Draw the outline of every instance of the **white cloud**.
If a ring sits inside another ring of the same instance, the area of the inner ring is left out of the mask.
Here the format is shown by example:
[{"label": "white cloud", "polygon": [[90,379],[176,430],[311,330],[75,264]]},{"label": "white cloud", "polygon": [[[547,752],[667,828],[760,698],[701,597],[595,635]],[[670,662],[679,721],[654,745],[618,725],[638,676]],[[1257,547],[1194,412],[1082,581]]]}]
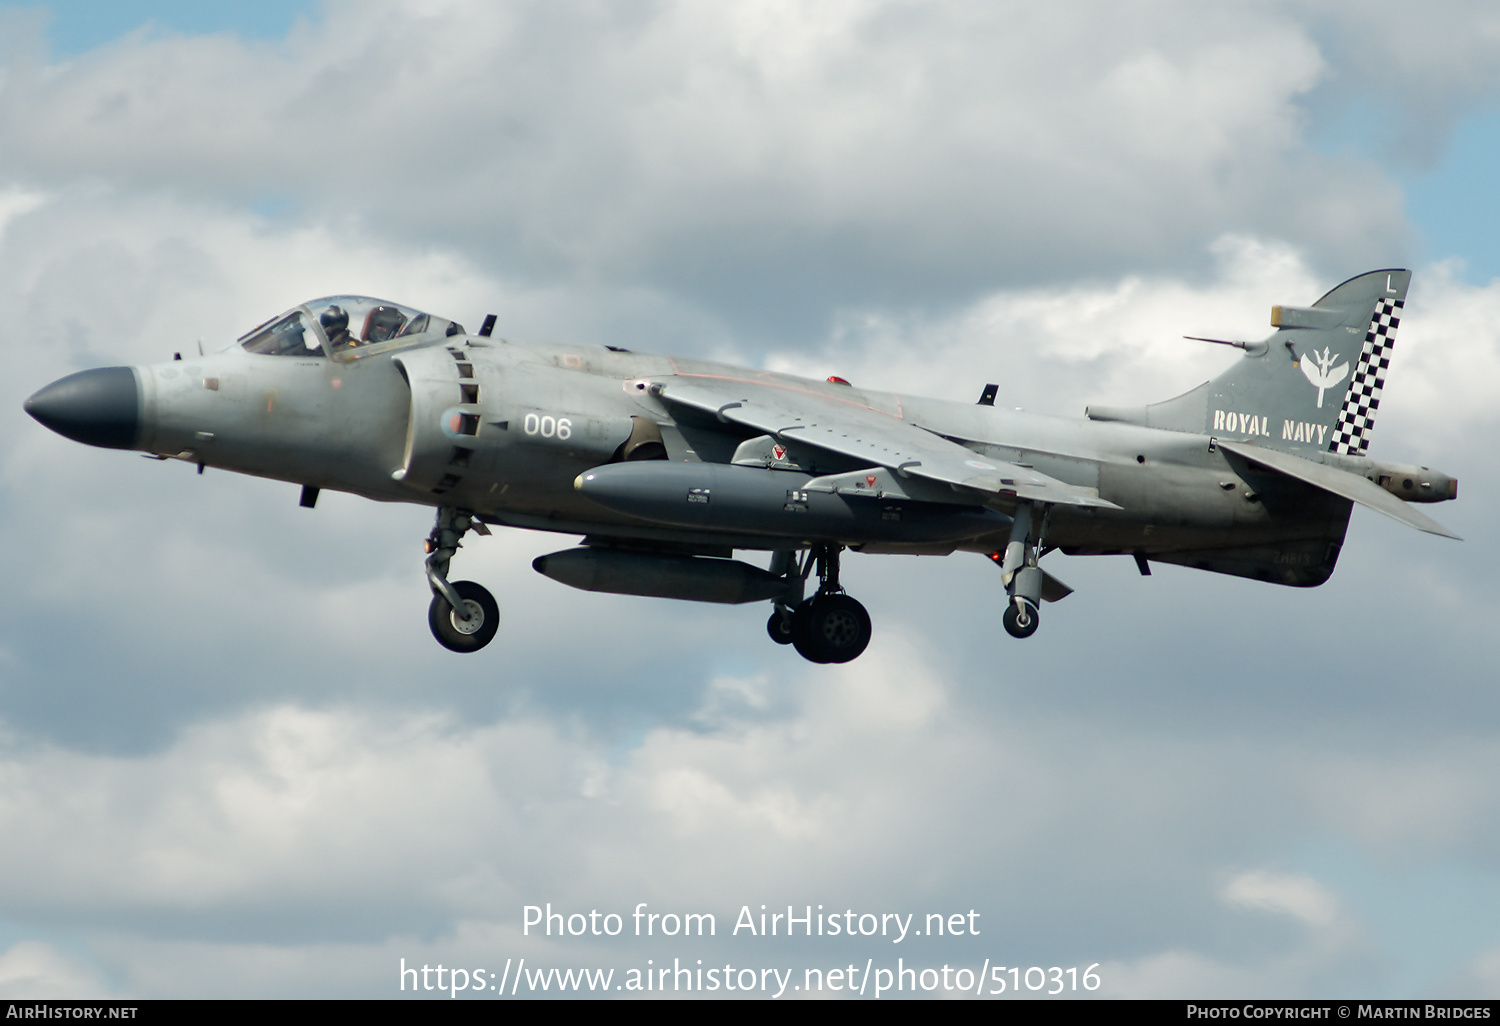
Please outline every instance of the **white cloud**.
[{"label": "white cloud", "polygon": [[1170,398],[1221,372],[1236,357],[1232,350],[1183,339],[1184,335],[1256,340],[1270,334],[1269,311],[1274,303],[1310,303],[1335,283],[1317,281],[1293,247],[1239,236],[1218,239],[1211,250],[1219,273],[1207,282],[1189,282],[1177,276],[1126,276],[1114,281],[995,291],[944,318],[848,310],[837,327],[830,347],[821,352],[777,352],[766,361],[771,368],[818,377],[837,372],[864,386],[966,401],[978,396],[978,380],[1001,382],[997,403],[1080,417],[1086,404],[1138,405]]},{"label": "white cloud", "polygon": [[1337,899],[1316,880],[1306,876],[1261,870],[1253,870],[1236,875],[1224,886],[1223,897],[1229,905],[1289,915],[1313,927],[1327,927],[1333,923],[1339,912]]},{"label": "white cloud", "polygon": [[45,202],[45,195],[12,187],[0,192],[0,242],[3,242],[3,234],[10,221],[35,209]]},{"label": "white cloud", "polygon": [[15,944],[0,954],[0,998],[46,999],[111,996],[93,968],[64,954],[48,944],[28,941]]},{"label": "white cloud", "polygon": [[1489,434],[1498,413],[1493,399],[1495,383],[1500,379],[1500,280],[1478,287],[1463,283],[1452,264],[1440,264],[1428,270],[1414,285],[1402,329],[1406,335],[1392,373],[1388,404],[1397,429],[1417,436],[1412,440],[1425,448],[1441,450],[1461,444],[1472,433]]},{"label": "white cloud", "polygon": [[1468,979],[1459,978],[1452,993],[1493,998],[1500,994],[1500,947],[1483,953],[1468,966],[1465,975]]},{"label": "white cloud", "polygon": [[388,1],[330,5],[324,18],[275,45],[220,38],[134,38],[58,66],[14,61],[0,95],[7,172],[26,182],[107,181],[246,200],[288,194],[304,209],[338,210],[365,221],[389,243],[447,237],[518,272],[651,282],[739,306],[746,279],[772,304],[808,302],[810,281],[840,297],[963,295],[1003,277],[1029,279],[1150,264],[1180,266],[1227,225],[1284,236],[1338,258],[1400,249],[1404,231],[1395,190],[1368,167],[1308,152],[1300,101],[1340,69],[1330,67],[1308,27],[1283,11],[1255,6],[1161,9],[1153,20],[1114,4],[1027,9],[881,0],[819,5],[741,3],[634,6],[449,4],[434,10]]},{"label": "white cloud", "polygon": [[[1370,972],[1371,947],[1324,885],[1306,875],[1254,869],[1216,884],[1202,866],[1275,836],[1297,837],[1296,823],[1320,814],[1299,800],[1319,762],[1208,740],[1125,734],[1010,703],[977,709],[930,649],[893,633],[878,637],[869,662],[825,671],[800,665],[776,684],[798,696],[772,720],[720,717],[715,727],[654,727],[623,752],[607,755],[608,741],[531,714],[490,723],[289,705],[236,714],[186,729],[170,747],[150,755],[97,757],[49,746],[11,745],[0,763],[5,904],[15,915],[84,917],[92,959],[129,994],[246,994],[387,994],[397,957],[499,968],[503,958],[529,955],[535,964],[632,964],[662,947],[520,938],[520,905],[551,901],[560,910],[694,909],[715,912],[726,929],[741,904],[805,904],[911,912],[980,910],[983,942],[942,946],[945,960],[1005,948],[1100,962],[1109,997],[1315,994],[1346,972]],[[1097,923],[1054,934],[1050,920],[1078,915],[1068,895],[1145,917],[1151,932],[1239,931],[1245,939],[1128,958],[1136,931]],[[723,931],[691,952],[707,959],[769,957]],[[1290,918],[1307,931],[1283,940],[1247,917],[1263,911]],[[804,945],[776,956],[811,963],[834,952]],[[1225,803],[1256,780],[1263,805]],[[939,950],[914,942],[897,952],[917,961]],[[1220,913],[1193,892],[1218,893]],[[896,950],[861,947],[876,958]]]}]

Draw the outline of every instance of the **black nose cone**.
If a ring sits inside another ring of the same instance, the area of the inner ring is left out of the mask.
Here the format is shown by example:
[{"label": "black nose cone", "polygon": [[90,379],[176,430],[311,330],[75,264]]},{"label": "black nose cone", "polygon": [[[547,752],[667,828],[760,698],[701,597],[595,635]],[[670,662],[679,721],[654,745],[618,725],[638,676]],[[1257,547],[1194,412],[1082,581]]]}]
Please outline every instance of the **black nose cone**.
[{"label": "black nose cone", "polygon": [[129,367],[109,367],[93,369],[69,375],[43,388],[25,401],[24,408],[36,420],[65,437],[94,446],[128,449],[133,447],[139,437],[141,424],[141,405],[135,371]]}]

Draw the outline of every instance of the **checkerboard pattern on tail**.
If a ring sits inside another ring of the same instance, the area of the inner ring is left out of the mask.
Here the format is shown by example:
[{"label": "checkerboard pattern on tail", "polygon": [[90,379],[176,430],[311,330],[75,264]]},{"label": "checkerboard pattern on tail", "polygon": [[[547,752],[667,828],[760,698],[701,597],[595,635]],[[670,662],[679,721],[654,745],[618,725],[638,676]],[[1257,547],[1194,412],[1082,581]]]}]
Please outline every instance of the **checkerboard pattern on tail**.
[{"label": "checkerboard pattern on tail", "polygon": [[1404,301],[1382,299],[1377,302],[1354,375],[1333,432],[1329,450],[1344,455],[1365,455],[1387,372]]}]

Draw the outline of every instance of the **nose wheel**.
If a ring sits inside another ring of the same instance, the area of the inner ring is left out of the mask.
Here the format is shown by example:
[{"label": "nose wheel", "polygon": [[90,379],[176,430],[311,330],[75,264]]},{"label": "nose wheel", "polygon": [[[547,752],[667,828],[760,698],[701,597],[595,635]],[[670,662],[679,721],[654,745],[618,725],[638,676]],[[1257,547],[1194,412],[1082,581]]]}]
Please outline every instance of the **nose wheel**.
[{"label": "nose wheel", "polygon": [[436,523],[426,542],[427,553],[426,572],[433,596],[429,609],[429,626],[436,640],[451,651],[463,653],[478,651],[494,639],[499,625],[498,605],[488,590],[473,581],[448,582],[447,575],[451,559],[459,547],[462,537],[470,529],[488,535],[488,529],[469,514],[448,508],[438,510]]}]

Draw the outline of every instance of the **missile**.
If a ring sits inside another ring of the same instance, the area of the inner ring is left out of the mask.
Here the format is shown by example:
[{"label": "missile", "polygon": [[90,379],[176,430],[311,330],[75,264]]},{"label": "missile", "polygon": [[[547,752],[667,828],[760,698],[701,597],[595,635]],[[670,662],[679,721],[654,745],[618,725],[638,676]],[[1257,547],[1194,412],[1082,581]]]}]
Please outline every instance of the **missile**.
[{"label": "missile", "polygon": [[583,546],[542,556],[533,561],[533,568],[547,577],[581,590],[731,604],[760,601],[786,596],[791,586],[788,580],[746,563],[728,558],[660,554]]},{"label": "missile", "polygon": [[664,525],[736,531],[805,541],[816,538],[857,546],[868,542],[929,543],[957,542],[1008,529],[1010,518],[981,506],[894,498],[874,486],[890,473],[877,467],[868,473],[869,495],[824,485],[835,478],[812,478],[805,473],[701,462],[670,462],[662,460],[609,464],[584,472],[575,479],[575,488],[590,500],[610,510]]}]

